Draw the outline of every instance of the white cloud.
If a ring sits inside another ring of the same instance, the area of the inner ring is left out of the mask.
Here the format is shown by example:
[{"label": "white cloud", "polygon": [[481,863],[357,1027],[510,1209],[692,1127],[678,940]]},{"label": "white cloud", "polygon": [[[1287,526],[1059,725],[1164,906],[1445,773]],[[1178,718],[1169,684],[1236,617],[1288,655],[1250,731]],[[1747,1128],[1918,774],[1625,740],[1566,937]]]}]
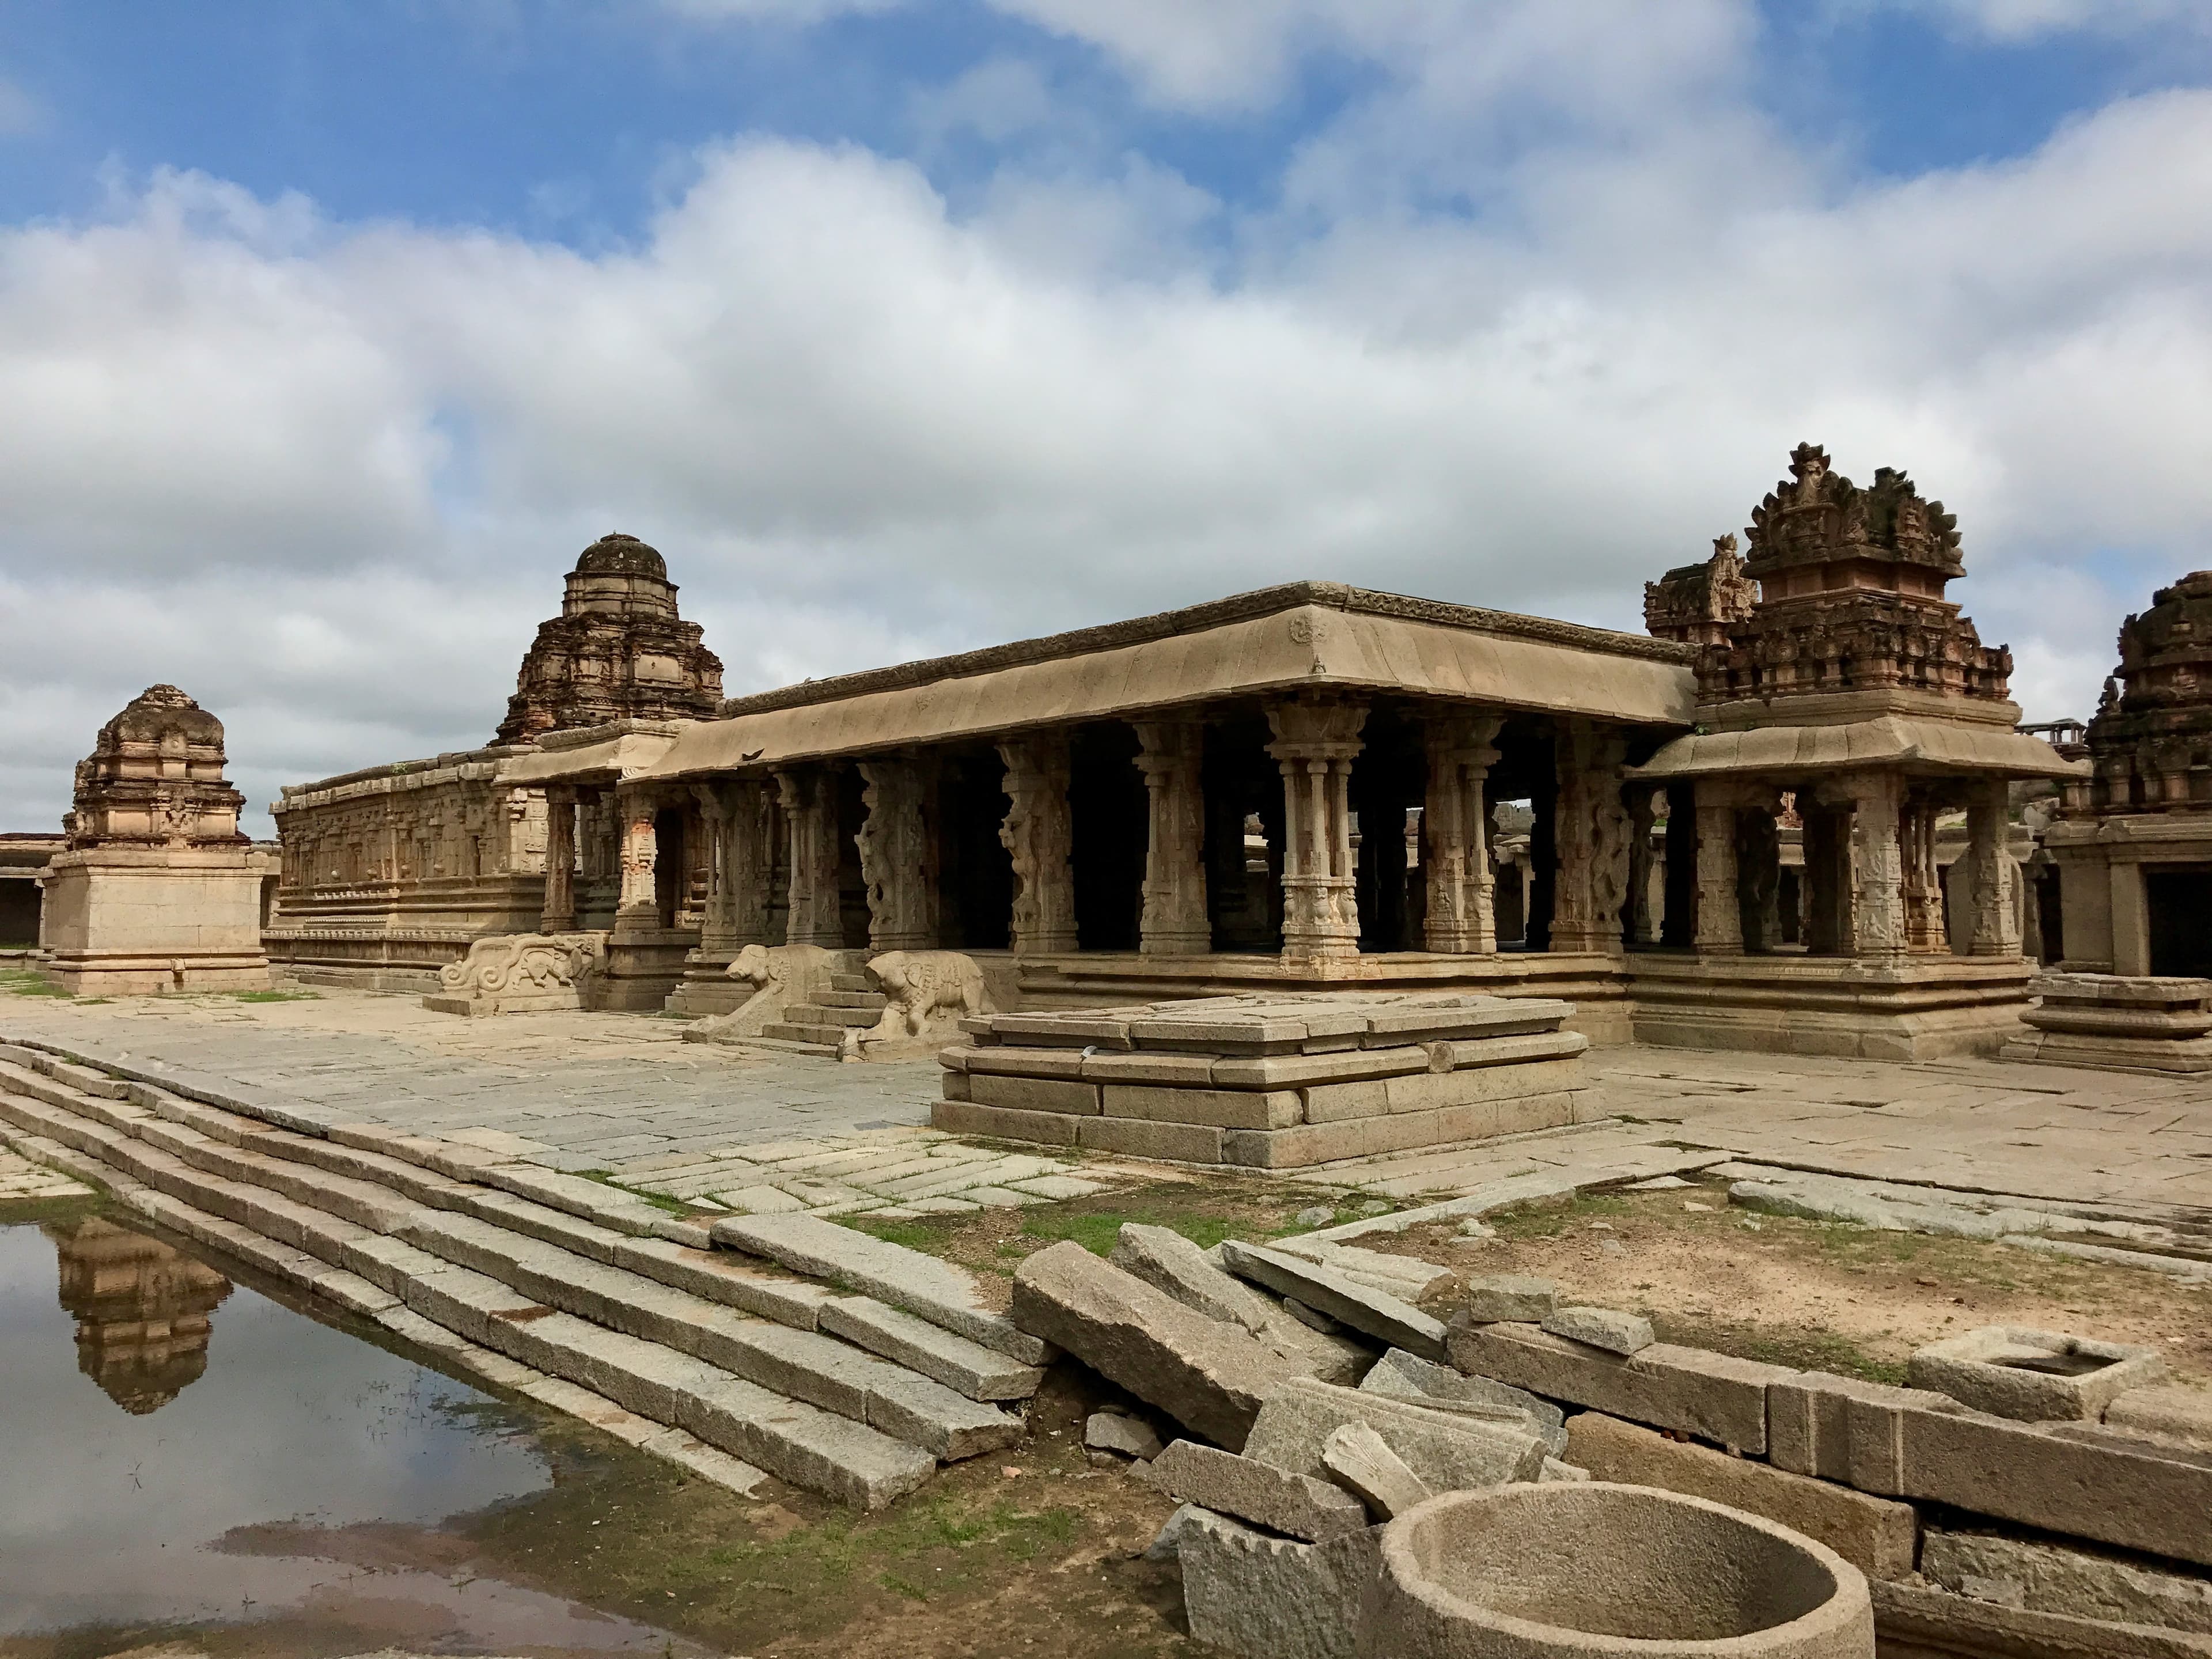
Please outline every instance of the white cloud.
[{"label": "white cloud", "polygon": [[2200,0],[1833,0],[1834,9],[1846,15],[1887,9],[1918,15],[1954,33],[2008,45],[2024,45],[2070,32],[2121,36],[2166,33],[2212,33],[2212,14]]},{"label": "white cloud", "polygon": [[[2119,616],[2202,555],[2212,484],[2199,453],[2212,401],[2212,93],[2176,93],[2114,105],[2020,161],[1852,187],[1778,143],[1740,95],[1749,46],[1717,3],[1617,41],[1589,34],[1593,13],[1493,9],[1481,38],[1438,47],[1396,101],[1378,94],[1305,146],[1280,209],[1235,212],[1140,155],[1083,168],[1009,167],[956,215],[917,169],[861,149],[749,140],[703,153],[695,183],[631,248],[588,254],[512,235],[337,224],[189,175],[156,174],[100,220],[0,232],[0,396],[19,416],[0,457],[0,711],[12,738],[0,782],[15,829],[52,823],[94,729],[146,683],[172,679],[226,719],[237,772],[258,804],[282,782],[484,740],[574,550],[615,527],[659,544],[738,690],[1146,611],[1304,575],[1634,626],[1641,580],[1740,525],[1801,437],[1825,441],[1847,473],[1899,464],[1961,515],[1972,578],[1957,591],[1990,641],[2011,640],[2033,713],[2087,713]],[[975,89],[967,108],[1023,107],[1018,75]],[[1445,182],[1479,206],[1441,213],[1422,198]],[[1538,112],[1545,137],[1513,137],[1508,106]],[[1427,27],[1385,10],[1358,27]]]}]

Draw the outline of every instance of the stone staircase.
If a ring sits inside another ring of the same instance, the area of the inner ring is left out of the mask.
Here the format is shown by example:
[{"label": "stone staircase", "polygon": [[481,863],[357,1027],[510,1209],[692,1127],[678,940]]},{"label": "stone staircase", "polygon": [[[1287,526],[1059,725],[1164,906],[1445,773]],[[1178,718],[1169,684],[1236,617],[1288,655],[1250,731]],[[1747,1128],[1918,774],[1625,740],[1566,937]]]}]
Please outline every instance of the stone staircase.
[{"label": "stone staircase", "polygon": [[935,1285],[955,1268],[839,1229],[874,1255],[896,1252],[890,1279],[868,1285],[890,1297],[853,1293],[848,1274],[795,1273],[713,1244],[704,1227],[622,1190],[453,1141],[411,1136],[374,1124],[289,1127],[199,1099],[179,1079],[121,1077],[35,1046],[0,1041],[0,1136],[24,1157],[100,1183],[137,1213],[366,1316],[510,1389],[568,1411],[731,1487],[747,1492],[769,1474],[866,1510],[880,1508],[925,1482],[939,1465],[1011,1445],[1025,1431],[1020,1405],[1039,1385],[1036,1346],[996,1319],[921,1297],[895,1306],[902,1272]]},{"label": "stone staircase", "polygon": [[782,1042],[807,1045],[811,1049],[835,1055],[848,1030],[866,1030],[876,1024],[889,1005],[887,999],[865,971],[833,974],[828,990],[818,993],[813,1001],[785,1006],[781,1022],[767,1024],[762,1031],[765,1037]]}]

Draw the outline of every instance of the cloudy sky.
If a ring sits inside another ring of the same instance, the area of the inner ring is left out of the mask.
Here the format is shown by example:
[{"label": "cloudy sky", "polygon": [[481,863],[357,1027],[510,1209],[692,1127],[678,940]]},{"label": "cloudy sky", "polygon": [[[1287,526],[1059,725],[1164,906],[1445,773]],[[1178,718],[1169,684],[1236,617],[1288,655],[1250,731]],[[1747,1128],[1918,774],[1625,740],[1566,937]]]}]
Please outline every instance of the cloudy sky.
[{"label": "cloudy sky", "polygon": [[0,830],[52,825],[97,726],[149,682],[176,682],[227,721],[234,776],[258,808],[282,783],[484,742],[577,549],[611,528],[656,544],[738,691],[1311,577],[1632,628],[1644,580],[1740,526],[1803,438],[1860,479],[1895,464],[1960,514],[1970,575],[1953,593],[2018,659],[2015,692],[2034,718],[2089,712],[2123,613],[2212,555],[2212,4],[2204,0],[451,0],[204,4],[8,7],[0,32]]}]

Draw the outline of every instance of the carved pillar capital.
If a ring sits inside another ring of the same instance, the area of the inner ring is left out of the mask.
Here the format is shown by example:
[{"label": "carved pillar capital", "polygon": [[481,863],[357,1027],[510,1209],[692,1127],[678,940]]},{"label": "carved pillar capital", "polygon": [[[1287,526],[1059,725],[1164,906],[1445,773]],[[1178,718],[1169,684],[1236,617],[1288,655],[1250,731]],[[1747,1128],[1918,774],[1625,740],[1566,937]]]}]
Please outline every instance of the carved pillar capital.
[{"label": "carved pillar capital", "polygon": [[1072,866],[1073,826],[1068,799],[1070,765],[1067,737],[1061,732],[1011,739],[999,745],[1010,805],[999,838],[1010,854],[1016,882],[1012,921],[1012,947],[1018,955],[1069,954],[1079,949]]}]

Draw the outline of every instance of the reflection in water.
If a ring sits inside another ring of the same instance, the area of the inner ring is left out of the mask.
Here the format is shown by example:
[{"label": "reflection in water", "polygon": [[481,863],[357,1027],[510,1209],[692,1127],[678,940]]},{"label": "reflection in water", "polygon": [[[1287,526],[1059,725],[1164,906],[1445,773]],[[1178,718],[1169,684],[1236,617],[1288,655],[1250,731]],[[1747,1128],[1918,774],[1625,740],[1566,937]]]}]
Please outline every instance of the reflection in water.
[{"label": "reflection in water", "polygon": [[[316,1620],[375,1633],[358,1647],[456,1645],[477,1651],[663,1652],[667,1635],[546,1593],[471,1574],[466,1547],[437,1528],[446,1519],[547,1488],[551,1470],[528,1417],[443,1374],[264,1297],[180,1248],[131,1230],[124,1218],[0,1228],[0,1649],[10,1635],[196,1621],[254,1623],[276,1650]],[[362,1536],[394,1540],[383,1555],[362,1557]],[[210,1313],[221,1304],[222,1342],[210,1346]]]},{"label": "reflection in water", "polygon": [[132,1415],[147,1415],[166,1405],[204,1373],[211,1332],[210,1313],[233,1290],[225,1276],[165,1243],[94,1216],[47,1224],[43,1230],[58,1248],[60,1305],[76,1320],[77,1368]]}]

